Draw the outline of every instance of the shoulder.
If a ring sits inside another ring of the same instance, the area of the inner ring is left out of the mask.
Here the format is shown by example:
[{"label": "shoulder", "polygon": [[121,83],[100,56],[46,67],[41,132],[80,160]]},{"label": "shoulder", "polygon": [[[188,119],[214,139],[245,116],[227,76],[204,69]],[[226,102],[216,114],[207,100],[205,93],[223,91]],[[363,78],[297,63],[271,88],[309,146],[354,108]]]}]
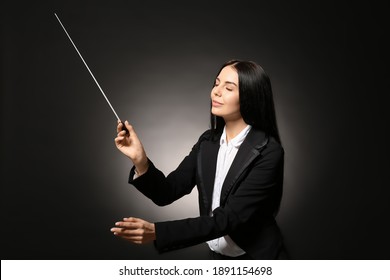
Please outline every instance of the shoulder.
[{"label": "shoulder", "polygon": [[263,157],[267,157],[270,158],[279,159],[284,157],[284,151],[283,147],[274,137],[266,135],[263,131],[256,129],[252,129],[250,133],[247,137],[249,143],[254,149],[258,150]]},{"label": "shoulder", "polygon": [[264,152],[271,153],[275,155],[277,157],[283,157],[284,155],[284,150],[283,146],[272,137],[269,137],[268,143]]},{"label": "shoulder", "polygon": [[198,139],[198,143],[200,143],[204,141],[211,141],[216,142],[214,141],[219,141],[220,136],[221,138],[221,133],[219,133],[212,129],[209,129],[202,133]]},{"label": "shoulder", "polygon": [[200,142],[204,140],[209,140],[211,139],[212,131],[213,130],[209,129],[207,130],[201,134],[198,140],[198,142]]}]

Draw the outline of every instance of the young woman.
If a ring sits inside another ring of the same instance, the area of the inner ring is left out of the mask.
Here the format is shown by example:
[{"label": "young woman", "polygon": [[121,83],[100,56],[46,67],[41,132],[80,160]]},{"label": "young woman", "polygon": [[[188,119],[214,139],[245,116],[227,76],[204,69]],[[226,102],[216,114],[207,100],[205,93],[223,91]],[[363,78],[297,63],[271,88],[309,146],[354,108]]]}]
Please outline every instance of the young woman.
[{"label": "young woman", "polygon": [[132,126],[126,120],[125,125],[130,134],[123,130],[122,123],[118,122],[117,130],[118,134],[115,140],[117,148],[133,162],[134,166],[130,172],[129,182],[159,206],[167,205],[187,194],[196,186],[199,193],[200,217],[153,223],[137,218],[130,217],[116,223],[111,230],[115,235],[137,244],[144,244],[153,241],[158,251],[164,252],[207,242],[210,249],[210,256],[215,259],[272,259],[285,258],[281,233],[275,219],[281,201],[283,182],[284,152],[278,132],[270,79],[260,65],[250,61],[231,60],[225,63],[218,73],[211,91],[211,128],[202,134],[190,152],[175,170],[166,177],[147,156],[142,144]]}]

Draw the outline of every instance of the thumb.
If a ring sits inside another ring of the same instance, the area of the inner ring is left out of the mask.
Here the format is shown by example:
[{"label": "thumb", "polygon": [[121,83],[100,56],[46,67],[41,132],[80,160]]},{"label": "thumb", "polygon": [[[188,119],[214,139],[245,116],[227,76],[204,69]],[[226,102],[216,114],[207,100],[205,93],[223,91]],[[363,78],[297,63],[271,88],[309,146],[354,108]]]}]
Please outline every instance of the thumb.
[{"label": "thumb", "polygon": [[127,120],[124,122],[124,125],[130,134],[135,134],[135,131],[132,125],[131,126]]}]

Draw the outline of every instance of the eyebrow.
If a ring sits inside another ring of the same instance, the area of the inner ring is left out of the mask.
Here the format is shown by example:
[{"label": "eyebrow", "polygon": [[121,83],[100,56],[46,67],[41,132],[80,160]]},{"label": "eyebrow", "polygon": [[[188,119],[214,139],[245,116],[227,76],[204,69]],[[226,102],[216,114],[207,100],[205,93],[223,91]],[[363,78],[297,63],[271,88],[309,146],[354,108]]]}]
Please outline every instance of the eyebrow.
[{"label": "eyebrow", "polygon": [[[236,86],[237,87],[239,86],[235,83],[230,81],[225,81],[225,84],[231,84]],[[220,80],[217,76],[216,81],[219,81],[220,83]]]},{"label": "eyebrow", "polygon": [[231,84],[236,86],[237,87],[238,87],[236,83],[228,81],[224,82],[227,84]]}]

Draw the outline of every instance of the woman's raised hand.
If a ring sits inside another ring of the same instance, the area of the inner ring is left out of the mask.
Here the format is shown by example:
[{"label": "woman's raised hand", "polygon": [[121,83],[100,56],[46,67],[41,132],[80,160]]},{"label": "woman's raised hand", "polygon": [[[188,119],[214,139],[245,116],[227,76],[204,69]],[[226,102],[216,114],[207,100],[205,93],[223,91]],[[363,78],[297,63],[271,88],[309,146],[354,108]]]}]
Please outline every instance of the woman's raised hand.
[{"label": "woman's raised hand", "polygon": [[144,149],[142,144],[137,135],[133,127],[127,121],[123,122],[129,132],[128,134],[124,129],[123,131],[123,123],[118,120],[117,131],[117,136],[115,140],[116,147],[125,155],[130,158],[135,166],[137,174],[140,175],[144,174],[148,168],[148,160]]}]

